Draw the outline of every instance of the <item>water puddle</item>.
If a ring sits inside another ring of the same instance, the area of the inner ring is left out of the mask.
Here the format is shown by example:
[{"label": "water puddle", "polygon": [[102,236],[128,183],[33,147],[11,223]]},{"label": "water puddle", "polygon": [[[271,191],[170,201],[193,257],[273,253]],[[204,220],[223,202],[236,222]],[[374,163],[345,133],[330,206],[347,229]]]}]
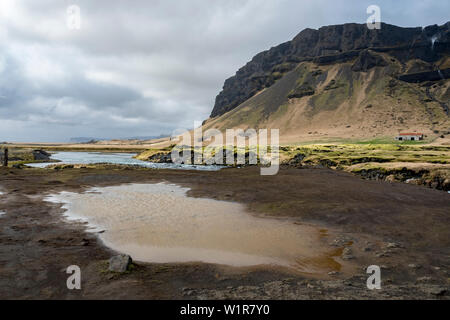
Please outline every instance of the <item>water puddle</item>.
[{"label": "water puddle", "polygon": [[170,262],[203,262],[239,266],[275,265],[293,268],[301,272],[316,273],[340,269],[340,264],[334,261],[332,252],[319,243],[324,231],[312,226],[295,223],[291,221],[256,217],[247,213],[243,204],[199,198],[186,197],[186,193],[189,189],[175,185],[159,183],[160,184],[135,184],[97,188],[93,188],[82,194],[66,192],[50,196],[45,200],[64,204],[66,219],[87,221],[92,231],[104,231],[99,236],[106,245],[117,251],[128,254],[136,261],[163,263]]}]

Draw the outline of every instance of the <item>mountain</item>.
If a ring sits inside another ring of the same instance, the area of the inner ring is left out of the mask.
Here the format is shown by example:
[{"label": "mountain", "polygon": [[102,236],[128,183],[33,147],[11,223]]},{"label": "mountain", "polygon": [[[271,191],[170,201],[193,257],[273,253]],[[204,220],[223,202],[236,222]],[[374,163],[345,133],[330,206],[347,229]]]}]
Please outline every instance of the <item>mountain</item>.
[{"label": "mountain", "polygon": [[226,129],[231,128],[279,128],[283,142],[322,138],[364,138],[394,135],[401,131],[420,131],[430,136],[450,133],[449,117],[450,97],[450,21],[441,26],[434,25],[423,28],[404,28],[382,23],[380,30],[369,30],[365,24],[346,24],[322,27],[318,30],[306,29],[301,32],[291,41],[284,43],[258,54],[232,77],[226,80],[222,90],[217,97],[210,118],[205,121],[204,128]]}]

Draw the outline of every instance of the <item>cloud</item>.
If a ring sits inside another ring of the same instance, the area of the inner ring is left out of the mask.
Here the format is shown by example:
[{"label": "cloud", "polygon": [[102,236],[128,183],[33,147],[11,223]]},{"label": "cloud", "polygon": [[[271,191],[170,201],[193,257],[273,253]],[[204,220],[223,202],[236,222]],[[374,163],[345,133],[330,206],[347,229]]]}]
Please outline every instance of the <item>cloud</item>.
[{"label": "cloud", "polygon": [[[292,38],[304,28],[348,22],[366,22],[366,8],[373,2],[362,0],[309,1],[291,0],[199,0],[181,1],[151,0],[118,1],[112,0],[75,0],[71,2],[52,0],[1,0],[0,5],[0,140],[66,141],[73,136],[117,137],[158,135],[182,127],[192,127],[194,120],[203,120],[208,116],[225,79],[231,76],[257,53]],[[383,21],[403,26],[418,26],[446,22],[449,5],[448,1],[391,1],[383,0],[376,3],[381,7]],[[67,26],[67,6],[77,4],[81,11],[81,30],[70,30]]]}]

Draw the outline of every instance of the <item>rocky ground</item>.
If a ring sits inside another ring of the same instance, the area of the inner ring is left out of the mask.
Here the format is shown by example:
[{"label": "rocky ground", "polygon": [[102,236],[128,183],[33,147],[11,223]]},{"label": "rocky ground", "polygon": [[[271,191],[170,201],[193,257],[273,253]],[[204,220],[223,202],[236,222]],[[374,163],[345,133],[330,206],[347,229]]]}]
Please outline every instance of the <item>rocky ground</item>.
[{"label": "rocky ground", "polygon": [[[142,169],[122,166],[99,166],[84,169],[69,168],[61,170],[0,168],[0,211],[6,212],[0,218],[0,297],[4,299],[101,299],[105,298],[144,299],[393,299],[449,299],[450,225],[448,211],[450,199],[446,192],[407,184],[364,180],[345,172],[326,169],[296,168],[282,168],[277,176],[260,176],[258,168],[227,169],[217,172],[210,172]],[[137,262],[124,274],[108,271],[108,260],[117,253],[103,246],[95,234],[85,232],[85,225],[68,222],[62,219],[62,206],[43,201],[45,195],[61,191],[81,191],[93,186],[104,186],[135,182],[152,182],[166,181],[190,187],[189,196],[235,201],[246,204],[251,213],[263,216],[274,216],[298,223],[311,222],[324,230],[322,240],[337,253],[331,266],[329,259],[316,261],[322,265],[330,264],[329,273],[316,275],[300,274],[293,271],[274,267],[236,268],[226,266],[198,263],[149,264]],[[82,289],[71,291],[66,288],[66,268],[74,263],[82,269]],[[382,272],[382,289],[371,291],[366,288],[366,268],[370,265],[380,265]],[[352,265],[351,273],[338,267],[346,264]]]}]

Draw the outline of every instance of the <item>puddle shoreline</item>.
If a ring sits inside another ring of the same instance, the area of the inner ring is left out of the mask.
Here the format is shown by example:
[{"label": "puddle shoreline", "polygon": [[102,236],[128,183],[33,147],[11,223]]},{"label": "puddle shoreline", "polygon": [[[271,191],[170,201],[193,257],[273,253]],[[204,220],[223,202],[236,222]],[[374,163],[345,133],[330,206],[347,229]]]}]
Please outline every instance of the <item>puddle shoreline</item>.
[{"label": "puddle shoreline", "polygon": [[87,224],[87,231],[96,233],[105,246],[119,252],[129,254],[134,260],[149,263],[210,263],[237,267],[274,266],[287,268],[304,273],[321,273],[340,268],[339,263],[324,263],[322,259],[333,259],[321,238],[320,228],[284,219],[257,216],[247,211],[244,205],[233,202],[188,197],[186,192],[191,189],[172,184],[159,183],[155,184],[130,184],[108,187],[94,187],[82,193],[63,192],[46,196],[45,201],[62,204],[64,218],[69,222],[81,221]]}]

